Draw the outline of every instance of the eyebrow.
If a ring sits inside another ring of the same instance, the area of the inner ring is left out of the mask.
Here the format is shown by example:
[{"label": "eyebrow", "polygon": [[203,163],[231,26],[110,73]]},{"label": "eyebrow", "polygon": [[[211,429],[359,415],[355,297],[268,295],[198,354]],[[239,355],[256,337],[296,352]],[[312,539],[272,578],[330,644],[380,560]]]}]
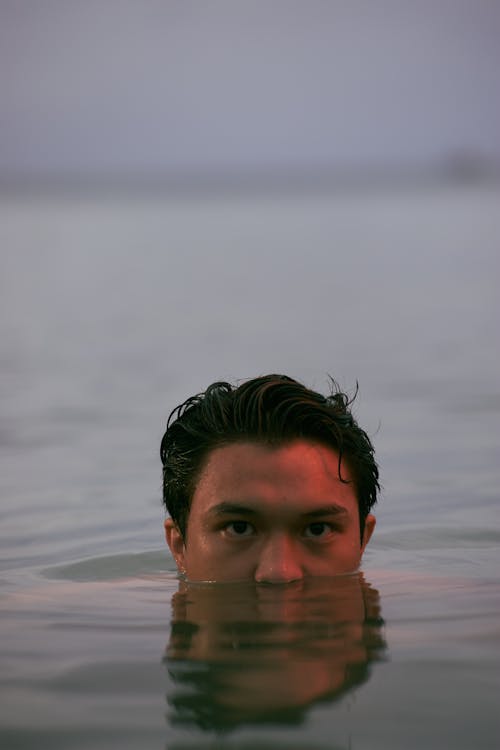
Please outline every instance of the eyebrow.
[{"label": "eyebrow", "polygon": [[[254,517],[261,515],[261,511],[251,507],[237,503],[226,502],[222,502],[212,506],[209,510],[209,514],[215,516],[239,514]],[[348,510],[344,507],[333,503],[316,508],[313,510],[302,513],[300,517],[307,518],[320,518],[336,516],[337,517],[346,517],[349,515]]]}]

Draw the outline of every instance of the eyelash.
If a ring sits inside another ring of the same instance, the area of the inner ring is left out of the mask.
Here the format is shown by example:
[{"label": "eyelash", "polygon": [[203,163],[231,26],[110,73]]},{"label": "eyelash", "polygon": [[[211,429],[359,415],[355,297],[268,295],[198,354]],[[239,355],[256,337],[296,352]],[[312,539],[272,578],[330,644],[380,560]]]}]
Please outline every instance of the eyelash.
[{"label": "eyelash", "polygon": [[250,528],[255,531],[254,527],[249,522],[240,519],[226,523],[223,528],[224,531],[229,531],[232,536],[238,537],[246,537],[251,536],[251,534],[247,534],[232,532],[231,534],[230,528],[235,526],[239,524],[244,524],[248,530]]},{"label": "eyelash", "polygon": [[[242,519],[237,520],[226,523],[223,527],[223,530],[229,533],[233,537],[247,538],[253,535],[256,530],[251,523]],[[315,526],[319,526],[323,527],[322,532],[326,531],[329,533],[311,534],[309,535],[304,532],[304,537],[308,539],[322,539],[330,533],[336,530],[334,525],[332,523],[324,521],[315,521],[308,524],[305,530],[306,531]],[[231,527],[234,527],[238,524],[245,525],[245,531],[251,530],[251,533],[237,533],[233,528],[231,531]]]},{"label": "eyelash", "polygon": [[[323,527],[323,531],[328,531],[329,534],[335,529],[331,523],[324,521],[318,521],[316,522],[312,522],[305,528],[310,529],[315,526],[317,527],[319,526]],[[328,535],[322,533],[320,534],[312,534],[305,538],[312,539],[321,539]]]}]

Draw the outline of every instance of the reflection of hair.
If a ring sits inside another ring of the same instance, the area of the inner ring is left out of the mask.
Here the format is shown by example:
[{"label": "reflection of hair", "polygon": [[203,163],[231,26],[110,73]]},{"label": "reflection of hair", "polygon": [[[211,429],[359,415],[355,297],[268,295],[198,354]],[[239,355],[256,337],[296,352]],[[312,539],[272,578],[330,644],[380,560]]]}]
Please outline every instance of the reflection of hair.
[{"label": "reflection of hair", "polygon": [[377,500],[378,482],[378,468],[374,458],[374,450],[368,435],[357,424],[350,411],[351,400],[340,391],[333,380],[331,393],[326,397],[307,388],[300,383],[284,375],[267,375],[248,381],[236,388],[225,382],[215,382],[204,392],[188,399],[171,412],[161,444],[161,457],[163,465],[163,495],[166,508],[182,535],[185,535],[190,504],[197,480],[204,461],[211,450],[228,443],[251,440],[272,444],[281,444],[301,437],[323,444],[339,452],[339,473],[340,477],[340,460],[344,457],[352,473],[358,499],[361,533],[368,513]]},{"label": "reflection of hair", "polygon": [[179,689],[166,698],[173,711],[168,718],[173,725],[196,726],[205,730],[227,731],[246,724],[302,725],[311,706],[323,703],[331,703],[339,699],[351,690],[367,682],[371,673],[370,661],[374,659],[373,649],[371,658],[365,661],[346,665],[342,685],[331,691],[318,696],[308,704],[256,709],[230,705],[220,699],[220,694],[227,682],[229,670],[242,669],[241,665],[230,666],[226,663],[212,662],[195,663],[188,661],[178,661],[166,660],[169,676]]},{"label": "reflection of hair", "polygon": [[303,723],[308,706],[295,706],[276,708],[266,711],[229,706],[218,698],[227,676],[228,666],[217,664],[194,664],[190,662],[169,662],[168,672],[173,682],[183,689],[167,697],[168,704],[173,708],[173,713],[168,717],[173,725],[196,726],[204,730],[228,731],[245,724],[272,724],[299,725]]}]

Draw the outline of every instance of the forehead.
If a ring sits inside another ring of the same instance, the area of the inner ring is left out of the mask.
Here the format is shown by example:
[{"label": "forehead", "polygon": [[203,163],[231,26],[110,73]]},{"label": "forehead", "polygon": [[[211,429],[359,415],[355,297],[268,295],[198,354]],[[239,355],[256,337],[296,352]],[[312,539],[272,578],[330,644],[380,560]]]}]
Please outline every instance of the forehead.
[{"label": "forehead", "polygon": [[202,506],[206,508],[215,503],[226,501],[258,502],[262,505],[286,501],[287,506],[296,505],[301,506],[339,500],[350,508],[357,503],[354,485],[347,465],[343,460],[340,469],[342,481],[339,476],[339,455],[335,450],[318,443],[304,440],[296,440],[287,444],[276,446],[250,442],[233,443],[214,449],[209,455],[200,473],[193,497],[191,509]]}]

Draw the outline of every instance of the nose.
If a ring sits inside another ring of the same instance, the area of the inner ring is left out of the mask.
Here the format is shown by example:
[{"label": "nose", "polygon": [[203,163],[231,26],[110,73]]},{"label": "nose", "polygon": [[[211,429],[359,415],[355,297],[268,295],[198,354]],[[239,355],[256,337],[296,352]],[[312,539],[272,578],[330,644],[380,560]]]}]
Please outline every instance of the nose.
[{"label": "nose", "polygon": [[288,583],[303,579],[304,575],[300,558],[300,553],[293,541],[284,534],[271,535],[266,541],[261,549],[254,576],[256,582],[261,583]]}]

